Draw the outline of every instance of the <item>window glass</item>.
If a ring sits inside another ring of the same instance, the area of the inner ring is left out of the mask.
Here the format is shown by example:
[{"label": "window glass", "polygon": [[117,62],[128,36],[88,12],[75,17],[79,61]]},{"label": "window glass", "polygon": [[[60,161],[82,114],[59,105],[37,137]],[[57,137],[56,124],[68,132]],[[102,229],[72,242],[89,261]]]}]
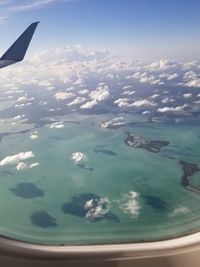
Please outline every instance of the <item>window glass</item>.
[{"label": "window glass", "polygon": [[71,244],[99,244],[156,241],[169,239],[186,235],[199,231],[200,213],[199,205],[200,195],[200,66],[199,12],[200,3],[196,1],[155,1],[141,0],[107,1],[103,0],[51,1],[17,1],[11,0],[0,3],[1,60],[0,65],[0,236],[33,243],[56,245]]}]

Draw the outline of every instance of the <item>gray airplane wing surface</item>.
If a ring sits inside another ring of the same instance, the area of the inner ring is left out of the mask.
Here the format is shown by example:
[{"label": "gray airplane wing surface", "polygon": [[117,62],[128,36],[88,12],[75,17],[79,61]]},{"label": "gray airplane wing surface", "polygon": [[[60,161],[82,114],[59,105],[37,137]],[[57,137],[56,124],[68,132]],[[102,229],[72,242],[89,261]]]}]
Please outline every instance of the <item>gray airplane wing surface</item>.
[{"label": "gray airplane wing surface", "polygon": [[19,62],[23,60],[30,43],[31,40],[37,26],[39,22],[35,22],[31,24],[20,36],[11,46],[3,55],[0,59],[0,68],[3,68],[12,64]]}]

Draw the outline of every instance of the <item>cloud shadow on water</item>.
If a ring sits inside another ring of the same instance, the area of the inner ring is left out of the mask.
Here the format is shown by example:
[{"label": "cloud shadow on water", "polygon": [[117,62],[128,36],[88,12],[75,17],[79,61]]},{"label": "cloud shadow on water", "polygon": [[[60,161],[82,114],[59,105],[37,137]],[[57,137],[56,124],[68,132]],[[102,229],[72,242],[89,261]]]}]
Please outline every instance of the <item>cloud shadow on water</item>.
[{"label": "cloud shadow on water", "polygon": [[117,156],[117,153],[113,151],[103,148],[95,148],[94,151],[96,153],[100,153],[111,156]]},{"label": "cloud shadow on water", "polygon": [[55,227],[57,226],[56,219],[49,215],[47,212],[43,211],[37,211],[32,214],[30,218],[31,218],[32,223],[37,226],[43,227],[44,228],[51,227]]},{"label": "cloud shadow on water", "polygon": [[38,197],[43,197],[44,195],[44,191],[38,188],[35,184],[31,183],[20,183],[15,186],[17,187],[11,188],[10,187],[10,191],[11,191],[17,196],[26,199],[32,199]]},{"label": "cloud shadow on water", "polygon": [[145,200],[146,204],[150,206],[155,210],[159,212],[163,212],[168,211],[169,207],[168,203],[159,197],[152,195],[144,195],[143,198]]}]

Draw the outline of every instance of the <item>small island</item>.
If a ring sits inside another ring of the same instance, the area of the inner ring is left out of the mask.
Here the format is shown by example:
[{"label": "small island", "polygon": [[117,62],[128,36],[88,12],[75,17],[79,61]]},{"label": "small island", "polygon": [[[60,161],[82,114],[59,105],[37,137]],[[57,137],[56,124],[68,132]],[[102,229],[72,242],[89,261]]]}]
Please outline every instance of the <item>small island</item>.
[{"label": "small island", "polygon": [[181,182],[182,186],[186,187],[189,190],[200,194],[200,188],[195,187],[191,182],[191,178],[194,173],[200,170],[197,164],[193,163],[191,163],[180,160],[180,164],[182,165],[183,172],[184,172],[182,177],[181,178]]},{"label": "small island", "polygon": [[125,140],[124,141],[126,145],[136,148],[142,148],[147,150],[150,152],[155,153],[159,153],[162,147],[164,147],[168,145],[169,143],[169,141],[153,140],[149,140],[144,138],[144,137],[133,135],[133,133],[127,132],[126,131],[127,136]]}]

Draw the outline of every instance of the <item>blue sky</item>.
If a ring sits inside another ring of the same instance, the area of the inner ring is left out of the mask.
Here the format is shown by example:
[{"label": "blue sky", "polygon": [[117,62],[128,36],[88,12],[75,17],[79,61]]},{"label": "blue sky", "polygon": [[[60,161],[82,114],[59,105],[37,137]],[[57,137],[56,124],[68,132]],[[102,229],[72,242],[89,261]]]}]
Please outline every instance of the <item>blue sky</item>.
[{"label": "blue sky", "polygon": [[83,46],[93,48],[104,48],[133,57],[140,58],[171,58],[200,57],[200,18],[199,14],[200,6],[200,1],[196,0],[170,0],[166,1],[156,0],[71,0],[2,0],[0,3],[0,34],[5,38],[1,38],[0,50],[3,50],[12,43],[15,37],[22,32],[27,25],[33,21],[41,20],[41,22],[31,47],[31,51],[56,47],[61,47],[67,44],[83,44]]}]

